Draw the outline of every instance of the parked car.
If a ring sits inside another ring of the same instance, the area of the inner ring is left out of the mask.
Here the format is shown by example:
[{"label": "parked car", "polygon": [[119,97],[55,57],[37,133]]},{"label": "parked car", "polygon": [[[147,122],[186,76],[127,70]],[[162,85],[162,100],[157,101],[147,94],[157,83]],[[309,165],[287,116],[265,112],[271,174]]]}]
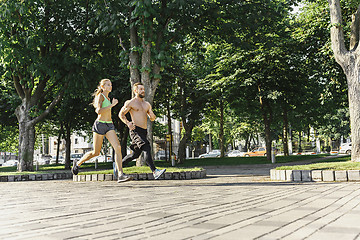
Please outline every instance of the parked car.
[{"label": "parked car", "polygon": [[232,150],[226,155],[229,157],[243,157],[245,153],[246,152],[242,152],[239,150]]},{"label": "parked car", "polygon": [[339,149],[339,153],[342,153],[351,154],[351,146],[352,146],[351,142],[349,143],[345,143],[341,144]]},{"label": "parked car", "polygon": [[[59,156],[58,159],[58,163],[61,164],[65,164],[65,158],[64,160],[63,156]],[[56,156],[52,156],[51,161],[50,159],[50,164],[56,164]]]},{"label": "parked car", "polygon": [[199,158],[209,158],[216,157],[220,157],[221,153],[221,151],[219,150],[213,150],[209,152],[204,154],[199,155]]},{"label": "parked car", "polygon": [[256,148],[249,152],[247,152],[243,155],[246,157],[255,156],[266,156],[266,148],[264,147],[258,147],[260,148]]},{"label": "parked car", "polygon": [[[167,153],[167,157],[165,154],[165,150],[161,150],[156,153],[155,154],[154,159],[159,160],[166,160],[168,158],[168,154],[170,153],[166,152]],[[175,161],[177,157],[175,153],[173,152],[172,151],[172,155],[175,159]]]},{"label": "parked car", "polygon": [[79,161],[83,155],[82,153],[72,153],[74,154],[70,154],[70,161],[73,162],[74,160]]},{"label": "parked car", "polygon": [[17,161],[19,160],[9,160],[7,161],[1,165],[4,166],[8,166],[6,167],[13,166],[17,166],[19,162]]}]

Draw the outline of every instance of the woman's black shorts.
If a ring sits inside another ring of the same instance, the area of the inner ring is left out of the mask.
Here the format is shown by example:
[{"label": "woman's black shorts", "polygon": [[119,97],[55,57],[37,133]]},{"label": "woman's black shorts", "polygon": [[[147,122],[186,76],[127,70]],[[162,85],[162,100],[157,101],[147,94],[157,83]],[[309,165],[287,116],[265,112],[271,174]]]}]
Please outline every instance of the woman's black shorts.
[{"label": "woman's black shorts", "polygon": [[108,123],[100,122],[97,120],[96,120],[93,125],[92,130],[92,131],[101,135],[105,135],[108,131],[113,130],[115,130],[114,124],[112,123]]}]

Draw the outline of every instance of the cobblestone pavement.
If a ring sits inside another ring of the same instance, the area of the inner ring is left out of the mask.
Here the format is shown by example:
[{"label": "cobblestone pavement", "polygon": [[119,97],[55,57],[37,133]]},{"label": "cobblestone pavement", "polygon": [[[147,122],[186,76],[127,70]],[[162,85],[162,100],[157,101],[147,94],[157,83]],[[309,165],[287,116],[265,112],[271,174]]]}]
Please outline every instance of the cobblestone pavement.
[{"label": "cobblestone pavement", "polygon": [[146,181],[132,181],[119,184],[115,182],[74,182],[66,180],[0,183],[0,239],[155,239],[159,240],[196,239],[327,239],[360,239],[360,183],[305,183],[273,182],[269,181],[269,168],[211,168],[207,170],[208,175],[207,179]]}]

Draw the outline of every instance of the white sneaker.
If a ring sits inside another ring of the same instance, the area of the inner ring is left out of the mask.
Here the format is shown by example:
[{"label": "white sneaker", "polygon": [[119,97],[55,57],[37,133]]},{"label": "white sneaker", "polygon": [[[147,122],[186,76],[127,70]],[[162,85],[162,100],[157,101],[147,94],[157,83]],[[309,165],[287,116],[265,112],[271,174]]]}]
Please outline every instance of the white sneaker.
[{"label": "white sneaker", "polygon": [[158,170],[160,169],[155,169],[154,173],[153,174],[153,175],[155,179],[155,180],[161,177],[166,171],[166,169]]},{"label": "white sneaker", "polygon": [[118,182],[117,180],[118,183],[132,180],[133,178],[130,176],[123,174],[118,177]]}]

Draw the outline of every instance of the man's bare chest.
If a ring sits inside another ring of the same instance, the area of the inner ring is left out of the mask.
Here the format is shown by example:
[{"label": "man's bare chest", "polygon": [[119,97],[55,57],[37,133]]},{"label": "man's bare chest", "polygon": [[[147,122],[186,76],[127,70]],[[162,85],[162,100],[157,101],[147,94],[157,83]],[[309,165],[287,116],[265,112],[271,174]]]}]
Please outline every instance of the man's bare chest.
[{"label": "man's bare chest", "polygon": [[135,113],[146,113],[147,111],[147,107],[145,103],[143,104],[134,104],[131,108],[131,110]]}]

